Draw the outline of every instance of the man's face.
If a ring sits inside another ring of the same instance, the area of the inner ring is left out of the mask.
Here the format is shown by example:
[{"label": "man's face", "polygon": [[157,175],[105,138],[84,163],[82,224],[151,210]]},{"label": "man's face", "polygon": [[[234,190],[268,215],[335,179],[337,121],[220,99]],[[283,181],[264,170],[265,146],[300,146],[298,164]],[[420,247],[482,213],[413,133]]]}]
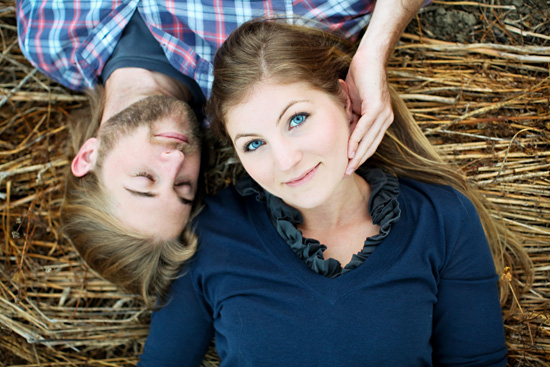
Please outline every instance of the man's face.
[{"label": "man's face", "polygon": [[[145,121],[136,126],[126,127],[123,133],[104,149],[99,149],[99,178],[107,192],[116,217],[125,225],[139,233],[161,239],[171,239],[177,237],[183,230],[188,221],[197,190],[197,183],[200,170],[200,143],[196,128],[191,120],[182,114],[175,113],[171,116],[162,118],[152,123]],[[101,127],[99,135],[100,148],[102,143]],[[112,126],[105,130],[113,130]]]}]

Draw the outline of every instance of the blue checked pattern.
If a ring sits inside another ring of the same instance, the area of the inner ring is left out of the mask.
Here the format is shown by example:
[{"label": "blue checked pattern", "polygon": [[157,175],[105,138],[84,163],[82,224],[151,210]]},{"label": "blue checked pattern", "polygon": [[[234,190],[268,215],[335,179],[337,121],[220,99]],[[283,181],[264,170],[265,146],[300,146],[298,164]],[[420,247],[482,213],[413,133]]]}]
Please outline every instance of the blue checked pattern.
[{"label": "blue checked pattern", "polygon": [[216,50],[232,31],[239,25],[251,18],[281,16],[314,19],[331,29],[339,30],[354,40],[368,24],[375,0],[285,0],[281,1],[271,0],[246,1],[242,0],[191,0],[187,1],[165,0],[111,0],[107,1],[49,0],[17,0],[18,33],[20,46],[25,57],[42,72],[66,87],[75,90],[82,90],[93,87],[119,39],[123,30],[136,10],[138,11],[163,49],[169,62],[179,71],[194,78],[208,97],[212,80],[212,61]]}]

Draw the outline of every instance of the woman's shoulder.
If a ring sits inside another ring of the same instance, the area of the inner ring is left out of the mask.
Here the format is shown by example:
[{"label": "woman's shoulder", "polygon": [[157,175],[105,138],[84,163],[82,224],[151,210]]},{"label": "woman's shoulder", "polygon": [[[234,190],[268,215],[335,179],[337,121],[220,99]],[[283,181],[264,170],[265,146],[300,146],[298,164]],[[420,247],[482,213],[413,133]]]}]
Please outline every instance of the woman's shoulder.
[{"label": "woman's shoulder", "polygon": [[425,231],[424,241],[419,243],[422,253],[426,254],[431,251],[440,259],[439,263],[441,276],[447,279],[461,279],[465,277],[481,279],[486,279],[494,277],[494,266],[490,250],[479,215],[472,201],[465,195],[451,186],[428,183],[403,178],[400,182],[401,193],[400,204],[403,209],[407,224],[417,231]]},{"label": "woman's shoulder", "polygon": [[428,183],[416,180],[405,178],[399,178],[400,186],[401,199],[414,206],[420,206],[429,205],[434,207],[439,211],[450,214],[459,212],[463,214],[466,212],[471,213],[476,211],[475,207],[469,198],[461,192],[449,185],[445,185],[432,183]]}]

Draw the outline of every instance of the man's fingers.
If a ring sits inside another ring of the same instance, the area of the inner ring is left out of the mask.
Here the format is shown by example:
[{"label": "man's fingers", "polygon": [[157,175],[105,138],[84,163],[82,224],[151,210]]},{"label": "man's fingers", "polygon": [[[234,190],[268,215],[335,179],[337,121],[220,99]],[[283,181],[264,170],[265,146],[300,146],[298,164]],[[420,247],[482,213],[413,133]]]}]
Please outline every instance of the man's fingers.
[{"label": "man's fingers", "polygon": [[358,168],[360,160],[357,157],[349,161],[348,165],[346,169],[345,175],[350,176]]},{"label": "man's fingers", "polygon": [[348,158],[353,159],[356,155],[357,150],[359,145],[369,131],[374,122],[370,120],[370,116],[369,116],[366,115],[359,118],[353,129],[349,140],[348,149]]},{"label": "man's fingers", "polygon": [[[364,116],[359,122],[357,127],[350,138],[349,145],[350,153],[353,148],[353,156],[349,156],[350,160],[346,170],[346,174],[349,175],[353,172],[370,157],[374,154],[384,136],[387,129],[391,124],[393,120],[393,113],[390,113],[389,118],[379,119],[374,122],[370,128],[366,128],[363,121]],[[358,129],[363,129],[359,131]]]},{"label": "man's fingers", "polygon": [[384,133],[379,133],[373,140],[367,139],[369,138],[364,138],[358,146],[356,154],[354,158],[350,160],[346,169],[346,175],[350,175],[361,165],[370,157],[374,154],[384,135]]},{"label": "man's fingers", "polygon": [[374,125],[371,121],[369,124],[365,115],[358,121],[356,129],[353,132],[350,138],[349,143],[349,153],[348,157],[352,160],[348,164],[346,171],[346,174],[349,175],[355,171],[362,162],[364,162],[363,157],[365,153],[372,138],[369,137],[369,134],[372,135],[375,133],[373,129]]},{"label": "man's fingers", "polygon": [[[379,146],[385,134],[385,130],[380,130],[377,135],[371,143],[367,145],[365,151],[362,155],[362,157],[358,166],[362,164],[375,153]],[[359,156],[361,155],[361,150],[359,149],[358,157]]]}]

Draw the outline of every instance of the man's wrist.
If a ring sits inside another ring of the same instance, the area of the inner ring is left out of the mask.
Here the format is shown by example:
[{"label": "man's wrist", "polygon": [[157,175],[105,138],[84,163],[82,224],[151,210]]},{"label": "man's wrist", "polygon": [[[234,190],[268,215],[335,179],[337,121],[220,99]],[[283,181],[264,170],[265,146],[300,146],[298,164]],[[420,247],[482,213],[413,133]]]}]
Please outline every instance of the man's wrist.
[{"label": "man's wrist", "polygon": [[352,62],[352,67],[358,67],[363,70],[367,70],[371,73],[376,72],[386,72],[388,60],[390,55],[391,54],[383,51],[382,52],[383,46],[372,45],[372,48],[368,44],[364,47],[358,49],[354,57],[354,60],[358,60],[356,63]]}]

